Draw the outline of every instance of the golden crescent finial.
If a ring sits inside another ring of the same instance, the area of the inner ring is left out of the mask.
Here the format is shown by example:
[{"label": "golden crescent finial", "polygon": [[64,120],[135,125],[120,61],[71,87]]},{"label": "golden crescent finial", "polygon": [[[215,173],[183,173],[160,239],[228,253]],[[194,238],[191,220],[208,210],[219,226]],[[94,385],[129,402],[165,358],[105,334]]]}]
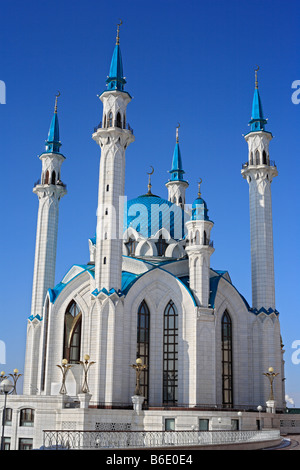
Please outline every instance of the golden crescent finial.
[{"label": "golden crescent finial", "polygon": [[57,113],[57,104],[58,98],[61,94],[59,91],[58,92],[55,96],[56,97],[55,100],[55,107],[54,112]]},{"label": "golden crescent finial", "polygon": [[258,89],[258,86],[257,73],[260,67],[257,65],[256,66],[257,68],[255,70],[255,88]]},{"label": "golden crescent finial", "polygon": [[123,23],[121,19],[120,18],[120,23],[117,24],[117,34],[116,41],[116,45],[119,45],[119,35],[120,27]]},{"label": "golden crescent finial", "polygon": [[176,143],[180,142],[179,141],[179,130],[180,124],[178,121],[178,125],[176,127]]},{"label": "golden crescent finial", "polygon": [[151,172],[147,172],[148,176],[149,174],[148,183],[148,193],[149,195],[152,194],[151,191],[151,186],[152,188],[151,181],[151,176],[154,172],[154,170],[153,166],[151,166],[149,167],[153,170]]},{"label": "golden crescent finial", "polygon": [[202,182],[202,178],[200,178],[198,184],[198,197],[202,196],[201,195],[200,187]]}]

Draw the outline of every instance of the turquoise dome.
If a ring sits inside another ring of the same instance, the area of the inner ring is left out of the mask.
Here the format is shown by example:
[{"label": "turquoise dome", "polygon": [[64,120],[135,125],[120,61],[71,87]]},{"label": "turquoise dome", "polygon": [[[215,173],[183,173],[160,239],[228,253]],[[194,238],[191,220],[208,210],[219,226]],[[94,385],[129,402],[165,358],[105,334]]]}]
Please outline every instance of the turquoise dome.
[{"label": "turquoise dome", "polygon": [[183,239],[185,235],[185,223],[190,217],[178,206],[165,199],[149,193],[128,201],[124,208],[124,232],[127,228],[132,227],[144,237],[149,238],[154,235],[162,228],[168,230],[172,238],[177,239]]},{"label": "turquoise dome", "polygon": [[208,214],[208,210],[207,205],[203,198],[202,199],[199,195],[193,203],[192,208],[192,213],[191,220],[209,220]]}]

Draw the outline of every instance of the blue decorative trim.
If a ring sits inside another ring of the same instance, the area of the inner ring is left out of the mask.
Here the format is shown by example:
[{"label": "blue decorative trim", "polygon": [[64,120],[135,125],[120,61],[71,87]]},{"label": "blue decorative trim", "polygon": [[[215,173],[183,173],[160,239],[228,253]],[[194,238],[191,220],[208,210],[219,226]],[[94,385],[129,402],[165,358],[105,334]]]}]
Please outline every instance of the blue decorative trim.
[{"label": "blue decorative trim", "polygon": [[42,319],[40,315],[38,314],[36,315],[30,315],[28,318],[28,320],[33,321],[35,319],[39,320],[37,321],[42,321]]}]

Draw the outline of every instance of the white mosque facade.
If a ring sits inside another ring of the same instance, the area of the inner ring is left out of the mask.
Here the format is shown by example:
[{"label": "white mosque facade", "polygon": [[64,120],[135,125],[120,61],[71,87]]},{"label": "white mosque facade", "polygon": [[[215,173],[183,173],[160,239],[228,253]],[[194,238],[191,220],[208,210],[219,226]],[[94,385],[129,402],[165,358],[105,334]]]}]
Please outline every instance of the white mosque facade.
[{"label": "white mosque facade", "polygon": [[[130,94],[126,91],[118,33],[106,89],[99,97],[103,105],[102,121],[91,136],[99,147],[100,163],[96,236],[88,240],[90,259],[87,264],[73,264],[59,284],[55,285],[56,246],[60,199],[67,193],[63,179],[63,164],[65,157],[60,151],[60,140],[56,105],[44,153],[40,157],[42,168],[40,183],[33,190],[39,200],[31,313],[28,319],[23,394],[9,397],[16,414],[13,419],[16,426],[23,408],[34,410],[35,426],[22,429],[21,439],[33,439],[33,447],[41,446],[44,429],[124,429],[165,429],[165,419],[176,429],[197,428],[202,418],[210,429],[228,428],[241,409],[250,427],[257,427],[257,407],[262,406],[264,411],[270,396],[270,383],[265,374],[271,365],[277,374],[273,384],[273,407],[280,411],[285,409],[284,364],[279,318],[275,303],[272,220],[271,183],[277,172],[276,164],[270,160],[269,149],[272,134],[266,130],[257,83],[255,87],[250,130],[246,136],[248,158],[242,169],[242,174],[249,186],[252,272],[252,306],[248,303],[233,284],[229,272],[211,269],[210,259],[213,254],[213,225],[200,186],[191,210],[186,210],[186,191],[189,183],[185,180],[179,143],[178,128],[169,182],[165,186],[166,198],[152,194],[150,175],[147,193],[127,202],[124,194],[125,176],[125,156],[128,146],[134,142],[133,132],[127,122],[127,107],[131,100]],[[139,373],[137,389],[137,363],[145,366]],[[11,448],[17,448],[17,437]],[[266,413],[265,424],[271,423]]]}]

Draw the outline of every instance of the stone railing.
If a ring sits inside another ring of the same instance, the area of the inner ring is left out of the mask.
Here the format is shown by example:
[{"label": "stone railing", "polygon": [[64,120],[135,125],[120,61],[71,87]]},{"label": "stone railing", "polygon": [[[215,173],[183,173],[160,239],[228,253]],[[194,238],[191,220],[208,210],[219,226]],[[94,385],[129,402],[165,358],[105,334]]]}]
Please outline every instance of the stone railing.
[{"label": "stone railing", "polygon": [[280,430],[246,431],[199,431],[195,430],[187,431],[87,431],[65,430],[62,431],[44,430],[43,449],[50,449],[119,449],[130,448],[134,449],[151,448],[193,446],[222,445],[227,445],[241,443],[250,443],[266,441],[274,441],[280,438]]}]

